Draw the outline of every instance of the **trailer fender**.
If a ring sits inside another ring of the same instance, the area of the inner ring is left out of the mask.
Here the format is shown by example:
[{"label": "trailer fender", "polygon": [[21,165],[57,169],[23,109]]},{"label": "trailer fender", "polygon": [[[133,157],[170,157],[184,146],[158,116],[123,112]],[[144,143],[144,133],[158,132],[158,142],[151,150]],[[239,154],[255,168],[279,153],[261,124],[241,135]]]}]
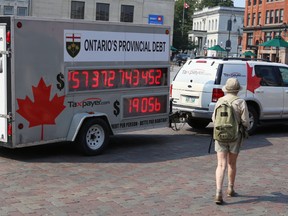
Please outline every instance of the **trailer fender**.
[{"label": "trailer fender", "polygon": [[[74,115],[71,123],[70,126],[67,137],[68,142],[69,141],[75,141],[77,135],[83,123],[87,118],[104,117],[105,121],[106,119],[108,123],[108,125],[110,125],[108,121],[107,115],[104,113],[92,113],[94,114],[88,113],[78,113]],[[110,129],[111,131],[111,126]]]}]

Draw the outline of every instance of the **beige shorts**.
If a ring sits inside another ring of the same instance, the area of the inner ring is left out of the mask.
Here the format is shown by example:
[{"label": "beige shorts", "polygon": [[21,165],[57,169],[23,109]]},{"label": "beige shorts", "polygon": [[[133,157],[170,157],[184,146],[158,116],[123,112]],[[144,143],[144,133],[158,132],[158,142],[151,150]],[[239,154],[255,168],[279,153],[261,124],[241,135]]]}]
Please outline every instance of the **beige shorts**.
[{"label": "beige shorts", "polygon": [[233,142],[226,143],[220,142],[216,140],[215,141],[215,151],[218,152],[225,152],[237,154],[240,152],[241,144],[242,146],[241,138],[239,138],[239,139]]}]

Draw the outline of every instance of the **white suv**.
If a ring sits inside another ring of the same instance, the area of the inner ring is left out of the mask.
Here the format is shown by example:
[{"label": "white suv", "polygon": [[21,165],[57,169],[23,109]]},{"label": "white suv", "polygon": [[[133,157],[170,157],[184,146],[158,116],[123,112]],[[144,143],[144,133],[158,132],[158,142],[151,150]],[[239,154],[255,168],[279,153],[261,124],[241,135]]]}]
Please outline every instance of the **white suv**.
[{"label": "white suv", "polygon": [[196,129],[204,129],[211,121],[211,117],[217,100],[224,95],[222,88],[226,81],[230,77],[236,77],[244,88],[239,92],[238,96],[245,99],[247,103],[249,111],[250,123],[249,133],[252,134],[260,123],[270,121],[279,121],[288,120],[288,66],[284,64],[236,58],[216,59],[218,58],[197,58],[195,59],[189,59],[178,72],[175,76],[171,84],[170,90],[170,94],[172,106],[172,112],[174,116],[184,117],[189,125]]}]

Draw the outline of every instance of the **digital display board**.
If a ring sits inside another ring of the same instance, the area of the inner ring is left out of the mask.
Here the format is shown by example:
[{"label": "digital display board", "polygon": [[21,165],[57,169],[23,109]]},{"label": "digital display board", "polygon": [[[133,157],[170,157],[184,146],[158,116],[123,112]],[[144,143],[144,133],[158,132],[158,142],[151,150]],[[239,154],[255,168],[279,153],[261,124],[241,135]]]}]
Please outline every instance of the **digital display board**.
[{"label": "digital display board", "polygon": [[167,112],[167,101],[168,96],[166,95],[154,95],[150,96],[145,96],[125,97],[123,100],[123,116],[124,118],[133,117],[143,116],[157,114],[162,114]]},{"label": "digital display board", "polygon": [[167,86],[168,80],[168,68],[132,68],[128,69],[106,69],[72,70],[68,70],[68,88],[69,92],[81,91],[100,90],[112,89],[123,88],[135,88],[144,87],[163,86]]}]

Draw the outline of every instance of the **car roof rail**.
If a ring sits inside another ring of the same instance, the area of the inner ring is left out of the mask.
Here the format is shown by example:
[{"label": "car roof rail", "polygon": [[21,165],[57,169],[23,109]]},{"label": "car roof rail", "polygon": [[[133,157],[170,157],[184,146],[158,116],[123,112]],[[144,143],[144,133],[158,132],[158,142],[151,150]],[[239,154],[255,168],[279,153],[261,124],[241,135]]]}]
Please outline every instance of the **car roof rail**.
[{"label": "car roof rail", "polygon": [[223,59],[223,57],[207,56],[197,56],[193,59]]},{"label": "car roof rail", "polygon": [[261,61],[270,62],[270,61],[269,59],[265,59],[259,58],[261,59],[257,58],[248,58],[234,57],[226,57],[222,59],[224,60],[223,61],[235,60],[248,61]]},{"label": "car roof rail", "polygon": [[235,57],[223,57],[207,56],[197,56],[193,59],[222,59],[224,61],[234,60],[247,61],[259,61],[272,62],[268,59],[258,58],[251,58]]}]

